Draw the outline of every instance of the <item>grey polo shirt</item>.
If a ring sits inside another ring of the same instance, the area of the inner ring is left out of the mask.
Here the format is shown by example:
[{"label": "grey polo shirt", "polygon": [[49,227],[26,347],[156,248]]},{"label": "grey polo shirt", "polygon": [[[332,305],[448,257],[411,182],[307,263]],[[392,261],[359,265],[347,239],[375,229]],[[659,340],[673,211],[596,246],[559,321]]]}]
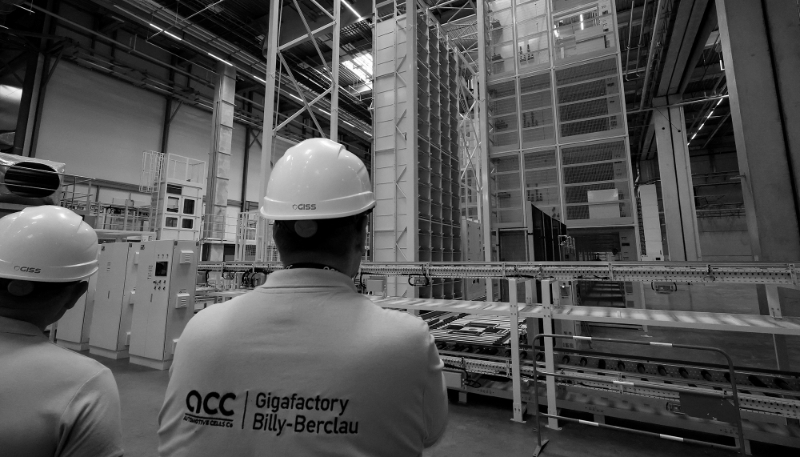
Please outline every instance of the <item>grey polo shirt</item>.
[{"label": "grey polo shirt", "polygon": [[123,455],[122,444],[119,395],[115,381],[109,369],[93,360],[52,344],[36,326],[26,322],[0,317],[0,455],[42,457],[81,457],[85,456],[108,457]]},{"label": "grey polo shirt", "polygon": [[179,340],[164,404],[160,413],[159,452],[161,456],[312,456],[420,456],[424,447],[434,444],[443,434],[447,419],[447,400],[440,357],[424,321],[405,313],[382,309],[356,292],[351,279],[339,272],[313,269],[297,269],[272,272],[264,285],[247,294],[203,310],[192,319]]}]

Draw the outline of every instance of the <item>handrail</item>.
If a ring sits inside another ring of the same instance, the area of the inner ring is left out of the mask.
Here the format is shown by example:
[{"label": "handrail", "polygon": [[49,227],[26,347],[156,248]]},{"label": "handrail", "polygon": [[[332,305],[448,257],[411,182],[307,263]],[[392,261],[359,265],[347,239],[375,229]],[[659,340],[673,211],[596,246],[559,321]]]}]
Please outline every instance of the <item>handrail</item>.
[{"label": "handrail", "polygon": [[[538,334],[530,341],[533,347],[533,355],[535,361],[537,352],[536,340],[547,338],[558,339],[571,339],[585,341],[616,343],[686,349],[719,353],[727,360],[729,379],[732,390],[731,394],[712,390],[691,389],[691,391],[699,395],[718,396],[725,398],[732,398],[736,414],[736,421],[738,441],[738,446],[732,446],[699,440],[679,437],[590,421],[566,417],[557,414],[543,413],[539,412],[539,401],[538,386],[534,392],[534,409],[536,417],[537,445],[533,455],[538,457],[549,440],[542,441],[540,417],[544,417],[569,421],[597,427],[627,431],[670,440],[699,444],[727,449],[738,449],[743,456],[746,452],[741,411],[732,358],[723,350],[713,347],[661,342],[650,342],[609,338],[598,338],[572,335]],[[572,379],[583,377],[576,375],[543,371],[538,370],[538,363],[533,363],[533,376],[534,382],[538,382],[538,375]],[[633,387],[643,383],[636,381],[625,381],[614,379],[602,379],[602,377],[592,377],[593,381],[604,382],[622,387],[627,386]],[[665,385],[656,387],[663,390],[682,391],[688,389]],[[653,383],[646,383],[647,387],[653,388]],[[547,405],[551,407],[556,405]]]}]

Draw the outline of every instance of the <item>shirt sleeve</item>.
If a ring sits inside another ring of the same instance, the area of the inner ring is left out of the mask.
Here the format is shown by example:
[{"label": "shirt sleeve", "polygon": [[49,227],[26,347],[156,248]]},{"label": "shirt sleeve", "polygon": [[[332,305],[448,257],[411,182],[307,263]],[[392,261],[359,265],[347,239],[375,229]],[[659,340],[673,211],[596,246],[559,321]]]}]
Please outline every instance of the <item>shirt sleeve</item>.
[{"label": "shirt sleeve", "polygon": [[426,331],[426,334],[429,339],[427,350],[427,368],[426,372],[427,376],[425,388],[423,395],[424,417],[426,432],[423,445],[427,448],[435,444],[441,437],[444,433],[447,424],[448,416],[448,404],[446,387],[442,370],[444,365],[440,358],[432,335]]},{"label": "shirt sleeve", "polygon": [[85,456],[100,457],[118,457],[123,455],[121,426],[120,403],[117,387],[112,374],[107,368],[103,369],[81,386],[67,406],[61,418],[61,424],[57,457],[81,457]]}]

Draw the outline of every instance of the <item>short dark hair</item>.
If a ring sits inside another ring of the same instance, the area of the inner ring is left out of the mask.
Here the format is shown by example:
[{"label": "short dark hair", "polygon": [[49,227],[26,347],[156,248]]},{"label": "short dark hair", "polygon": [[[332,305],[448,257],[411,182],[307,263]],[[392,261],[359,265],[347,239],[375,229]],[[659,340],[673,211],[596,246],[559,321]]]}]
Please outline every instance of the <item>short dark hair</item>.
[{"label": "short dark hair", "polygon": [[368,217],[368,213],[362,213],[357,215],[340,218],[315,220],[317,227],[316,233],[309,237],[301,237],[295,230],[295,220],[281,221],[275,221],[274,236],[279,252],[317,252],[338,255],[346,255],[352,237],[356,235],[364,218]]}]

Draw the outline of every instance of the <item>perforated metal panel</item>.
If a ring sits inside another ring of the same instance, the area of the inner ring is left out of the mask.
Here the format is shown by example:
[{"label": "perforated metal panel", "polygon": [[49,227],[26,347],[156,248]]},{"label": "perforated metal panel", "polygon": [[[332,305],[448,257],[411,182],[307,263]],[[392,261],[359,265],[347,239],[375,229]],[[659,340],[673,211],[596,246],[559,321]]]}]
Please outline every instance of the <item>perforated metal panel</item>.
[{"label": "perforated metal panel", "polygon": [[566,147],[562,147],[562,164],[567,165],[602,161],[619,160],[625,160],[626,152],[624,140],[612,142]]},{"label": "perforated metal panel", "polygon": [[564,167],[564,180],[565,184],[604,181],[610,181],[614,179],[614,168],[612,163],[600,163],[596,164],[582,166]]},{"label": "perforated metal panel", "polygon": [[524,166],[526,170],[530,169],[548,167],[555,167],[557,163],[556,158],[556,152],[553,148],[552,150],[544,150],[528,152],[524,152]]},{"label": "perforated metal panel", "polygon": [[608,58],[581,64],[555,70],[556,84],[558,87],[566,85],[603,77],[617,75],[617,69],[616,58]]}]

